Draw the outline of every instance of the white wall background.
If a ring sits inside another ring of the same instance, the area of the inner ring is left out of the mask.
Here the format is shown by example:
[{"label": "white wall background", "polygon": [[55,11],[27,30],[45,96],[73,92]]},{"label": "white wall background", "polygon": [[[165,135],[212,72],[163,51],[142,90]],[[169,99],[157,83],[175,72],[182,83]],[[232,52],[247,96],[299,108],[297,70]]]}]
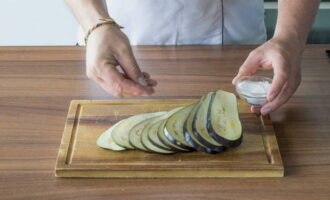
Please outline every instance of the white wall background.
[{"label": "white wall background", "polygon": [[75,19],[65,4],[64,0],[0,0],[0,46],[50,45],[75,45],[78,25]]}]

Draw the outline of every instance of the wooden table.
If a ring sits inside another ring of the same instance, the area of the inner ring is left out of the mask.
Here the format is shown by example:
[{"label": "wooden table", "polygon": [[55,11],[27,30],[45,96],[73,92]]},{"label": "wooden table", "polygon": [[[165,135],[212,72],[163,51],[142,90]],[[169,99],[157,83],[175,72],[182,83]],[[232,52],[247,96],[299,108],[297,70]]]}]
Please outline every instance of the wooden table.
[{"label": "wooden table", "polygon": [[[326,46],[313,45],[307,47],[302,61],[303,81],[293,98],[284,106],[272,115],[285,168],[285,178],[243,178],[175,179],[66,179],[54,177],[54,167],[70,100],[75,99],[107,99],[111,98],[94,83],[86,78],[84,66],[84,47],[0,47],[0,199],[149,199],[307,199],[330,199],[330,61],[323,50],[330,49],[330,45]],[[253,46],[183,46],[181,47],[138,47],[134,49],[140,65],[142,69],[151,73],[159,82],[156,94],[150,98],[179,98],[198,97],[212,90],[223,89],[234,92],[231,80],[240,65]]]}]

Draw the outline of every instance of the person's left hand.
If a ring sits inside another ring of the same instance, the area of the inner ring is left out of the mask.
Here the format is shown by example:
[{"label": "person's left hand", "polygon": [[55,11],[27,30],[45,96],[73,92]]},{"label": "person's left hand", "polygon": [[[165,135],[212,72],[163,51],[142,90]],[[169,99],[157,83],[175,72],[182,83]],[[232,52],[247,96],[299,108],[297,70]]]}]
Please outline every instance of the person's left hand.
[{"label": "person's left hand", "polygon": [[240,68],[238,73],[232,82],[236,84],[237,80],[242,76],[247,76],[255,74],[258,69],[274,69],[274,75],[271,87],[267,95],[267,103],[260,107],[251,106],[251,111],[255,113],[261,113],[262,115],[266,115],[275,110],[288,101],[289,99],[294,93],[298,87],[301,81],[301,72],[300,65],[302,49],[300,48],[291,41],[282,39],[273,38],[257,48],[250,53],[247,58],[243,64]]}]

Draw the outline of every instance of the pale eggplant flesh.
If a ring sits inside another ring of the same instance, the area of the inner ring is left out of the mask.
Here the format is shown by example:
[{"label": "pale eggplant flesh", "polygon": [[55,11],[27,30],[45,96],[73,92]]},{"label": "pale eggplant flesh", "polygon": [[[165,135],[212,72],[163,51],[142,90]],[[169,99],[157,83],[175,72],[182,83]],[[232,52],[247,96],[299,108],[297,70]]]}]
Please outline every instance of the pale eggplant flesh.
[{"label": "pale eggplant flesh", "polygon": [[129,139],[129,135],[131,128],[145,120],[150,118],[158,116],[164,113],[160,112],[156,113],[149,113],[132,116],[124,120],[117,126],[113,129],[112,133],[112,137],[115,143],[122,147],[126,148],[127,149],[134,149],[134,147],[130,144]]},{"label": "pale eggplant flesh", "polygon": [[162,122],[161,120],[153,123],[148,124],[144,129],[141,137],[142,143],[143,146],[151,152],[163,154],[173,154],[177,152],[165,148],[160,145],[154,145],[149,138],[149,135],[155,135],[154,131],[155,133],[156,131],[156,138],[157,136],[157,132],[161,122]]},{"label": "pale eggplant flesh", "polygon": [[242,131],[242,126],[239,118],[237,102],[235,95],[231,93],[219,90],[211,99],[211,101],[209,105],[208,112],[207,128],[210,135],[214,140],[228,147],[236,147],[240,145],[242,141],[243,136]]},{"label": "pale eggplant flesh", "polygon": [[101,134],[97,140],[96,144],[100,147],[107,149],[109,149],[115,151],[120,151],[125,150],[127,149],[123,147],[118,145],[113,139],[112,136],[114,128],[115,128],[123,122],[125,120],[121,121],[120,121],[115,124],[107,130]]},{"label": "pale eggplant flesh", "polygon": [[183,127],[186,120],[188,116],[191,111],[196,105],[197,104],[194,104],[187,106],[181,110],[175,113],[167,120],[165,125],[164,128],[164,133],[167,139],[172,143],[181,148],[189,150],[194,150],[194,148],[190,145],[188,143],[185,139],[183,131]]},{"label": "pale eggplant flesh", "polygon": [[177,149],[168,144],[162,142],[159,137],[158,134],[159,127],[163,125],[162,124],[167,120],[165,118],[164,120],[157,122],[157,125],[153,125],[152,129],[156,129],[156,128],[158,129],[154,131],[150,131],[148,135],[150,142],[154,145],[160,148],[166,149],[167,150],[179,152],[180,150]]},{"label": "pale eggplant flesh", "polygon": [[[149,135],[150,127],[153,124],[168,118],[169,117],[174,113],[183,108],[184,107],[177,107],[159,116],[150,119],[145,122],[142,122],[142,125],[139,127],[143,129],[139,132],[140,129],[136,128],[137,132],[132,131],[130,134],[130,141],[133,146],[145,151],[150,152],[158,153],[162,153],[166,154],[175,153],[174,151],[171,151],[159,148],[151,143],[148,136]],[[139,139],[141,141],[136,141]]]},{"label": "pale eggplant flesh", "polygon": [[169,140],[165,135],[165,131],[164,131],[166,123],[166,120],[164,120],[161,124],[161,125],[158,130],[158,136],[160,140],[163,144],[171,146],[172,148],[177,150],[178,151],[185,151],[187,152],[194,151],[194,148],[188,147],[190,148],[184,148],[175,144],[175,143]]},{"label": "pale eggplant flesh", "polygon": [[226,149],[222,144],[216,141],[212,138],[208,132],[207,127],[208,108],[212,98],[212,97],[216,94],[212,92],[208,94],[207,94],[201,103],[194,116],[192,127],[192,132],[198,141],[205,146],[211,149],[215,149],[220,152]]},{"label": "pale eggplant flesh", "polygon": [[167,120],[161,120],[163,121],[159,121],[151,126],[149,131],[148,132],[148,138],[151,143],[155,146],[159,148],[171,151],[173,151],[177,152],[178,150],[174,148],[173,148],[169,145],[164,144],[159,138],[158,135],[158,130],[161,125],[163,122]]},{"label": "pale eggplant flesh", "polygon": [[222,149],[224,148],[209,148],[204,145],[194,136],[193,131],[193,121],[195,114],[199,107],[201,103],[204,99],[206,97],[203,97],[201,101],[192,109],[187,118],[184,124],[184,128],[183,132],[184,132],[185,139],[188,143],[188,144],[192,146],[198,151],[214,154],[224,150]]},{"label": "pale eggplant flesh", "polygon": [[158,112],[159,115],[151,118],[146,119],[132,127],[129,132],[129,141],[132,146],[137,149],[148,152],[150,151],[142,144],[141,136],[142,138],[143,131],[146,126],[150,123],[154,122],[154,121],[158,120],[158,117],[165,114],[167,112]]}]

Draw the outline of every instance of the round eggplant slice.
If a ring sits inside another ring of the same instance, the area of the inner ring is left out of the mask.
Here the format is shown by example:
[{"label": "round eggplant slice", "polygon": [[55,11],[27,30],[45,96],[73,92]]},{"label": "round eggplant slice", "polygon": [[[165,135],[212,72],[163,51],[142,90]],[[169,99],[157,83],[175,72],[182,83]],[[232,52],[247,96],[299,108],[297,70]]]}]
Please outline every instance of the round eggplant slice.
[{"label": "round eggplant slice", "polygon": [[152,119],[149,122],[144,128],[142,131],[141,140],[142,145],[147,149],[152,152],[159,153],[175,153],[175,151],[173,151],[162,149],[152,144],[149,139],[150,127],[155,123],[165,120],[169,117],[174,113],[182,109],[184,107],[178,107],[169,111],[162,115]]},{"label": "round eggplant slice", "polygon": [[96,144],[100,147],[107,149],[113,150],[116,151],[121,151],[126,149],[122,147],[115,143],[115,142],[112,138],[113,130],[118,126],[126,120],[121,120],[123,121],[120,121],[111,127],[103,133],[99,137],[96,142]]},{"label": "round eggplant slice", "polygon": [[149,150],[151,152],[153,152],[163,154],[171,154],[176,153],[176,151],[172,151],[168,149],[161,147],[157,145],[154,145],[149,138],[150,135],[155,135],[153,132],[156,132],[156,136],[157,138],[157,131],[161,121],[158,121],[154,123],[149,123],[144,129],[141,138],[143,146]]},{"label": "round eggplant slice", "polygon": [[208,110],[211,99],[215,94],[216,93],[210,92],[212,93],[208,93],[208,94],[201,103],[195,114],[193,121],[192,129],[193,133],[197,140],[205,146],[212,149],[218,149],[219,151],[223,148],[224,149],[226,148],[221,144],[214,140],[209,134],[207,128],[207,124]]},{"label": "round eggplant slice", "polygon": [[132,127],[130,131],[129,132],[129,141],[132,146],[137,149],[149,152],[149,151],[142,143],[141,137],[143,132],[143,129],[150,123],[156,119],[156,121],[158,117],[165,114],[167,112],[157,112],[157,115],[154,117],[146,119]]},{"label": "round eggplant slice", "polygon": [[236,147],[240,145],[242,141],[243,134],[242,133],[242,128],[239,116],[237,104],[237,100],[235,95],[231,93],[219,90],[214,96],[211,100],[208,111],[208,120],[207,125],[209,134],[211,135],[213,139],[227,147]]},{"label": "round eggplant slice", "polygon": [[190,147],[188,148],[183,148],[178,146],[174,143],[169,140],[168,139],[165,135],[164,128],[165,130],[166,121],[164,120],[161,124],[158,130],[158,136],[160,140],[163,144],[168,145],[175,149],[179,151],[184,151],[189,152],[194,150],[194,149]]},{"label": "round eggplant slice", "polygon": [[175,113],[168,119],[164,128],[164,132],[166,137],[170,142],[175,144],[175,145],[184,149],[190,149],[194,150],[187,142],[184,137],[183,129],[184,123],[192,109],[197,105],[193,104],[188,106],[181,110]]},{"label": "round eggplant slice", "polygon": [[131,128],[145,120],[154,117],[159,116],[164,113],[148,113],[144,114],[141,114],[130,117],[126,119],[121,123],[113,129],[112,133],[112,137],[116,144],[117,144],[128,149],[134,149],[134,147],[130,144],[129,139],[129,133],[131,129]]},{"label": "round eggplant slice", "polygon": [[130,132],[129,137],[130,144],[136,148],[142,150],[150,152],[150,150],[146,148],[146,147],[142,142],[142,136],[143,134],[147,134],[149,133],[145,130],[148,130],[149,124],[152,124],[158,121],[166,119],[174,113],[179,110],[183,108],[184,107],[178,107],[176,108],[171,110],[167,112],[163,112],[161,115],[147,119],[138,124],[134,126]]},{"label": "round eggplant slice", "polygon": [[149,131],[148,138],[151,143],[156,146],[162,149],[168,150],[171,151],[177,151],[177,149],[173,148],[169,145],[165,145],[165,144],[161,142],[158,136],[158,130],[160,126],[164,120],[163,121],[159,121],[151,126]]},{"label": "round eggplant slice", "polygon": [[217,152],[223,151],[223,148],[220,149],[216,148],[209,148],[205,146],[194,136],[192,127],[193,125],[193,121],[195,114],[204,98],[202,98],[202,99],[192,110],[189,115],[184,124],[184,130],[183,130],[185,138],[189,145],[193,146],[196,150],[208,153],[219,153]]}]

